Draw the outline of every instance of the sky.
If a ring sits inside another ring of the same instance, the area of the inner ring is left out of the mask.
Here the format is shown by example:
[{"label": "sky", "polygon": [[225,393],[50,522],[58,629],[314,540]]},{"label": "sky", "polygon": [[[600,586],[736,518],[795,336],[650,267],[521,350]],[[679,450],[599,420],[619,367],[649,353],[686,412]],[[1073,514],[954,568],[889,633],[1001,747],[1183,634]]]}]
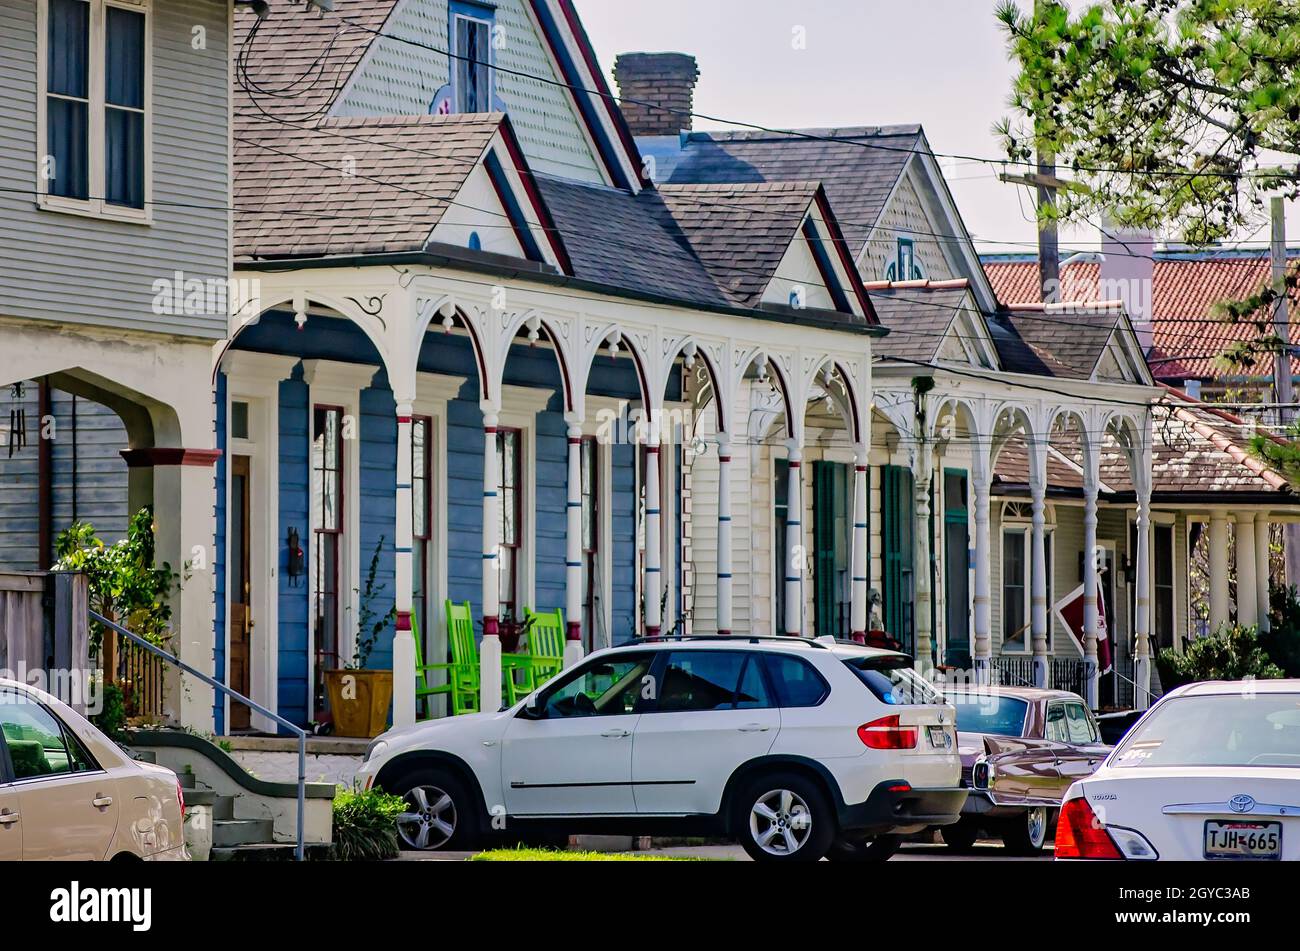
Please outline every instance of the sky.
[{"label": "sky", "polygon": [[[636,51],[678,51],[696,55],[700,69],[694,112],[781,128],[798,128],[921,123],[934,152],[1001,159],[1005,153],[991,127],[1009,112],[1006,102],[1013,72],[1000,26],[994,17],[995,0],[574,0],[608,77],[617,53]],[[997,181],[997,169],[986,164],[940,159],[959,208],[982,252],[1036,252],[1036,231],[1029,190]],[[1062,231],[1062,254],[1097,247],[1097,229],[1089,227]],[[1293,203],[1287,218],[1291,245],[1300,244],[1300,203]],[[696,129],[730,128],[723,123],[696,119]],[[804,38],[803,48],[796,48],[796,35]]]}]

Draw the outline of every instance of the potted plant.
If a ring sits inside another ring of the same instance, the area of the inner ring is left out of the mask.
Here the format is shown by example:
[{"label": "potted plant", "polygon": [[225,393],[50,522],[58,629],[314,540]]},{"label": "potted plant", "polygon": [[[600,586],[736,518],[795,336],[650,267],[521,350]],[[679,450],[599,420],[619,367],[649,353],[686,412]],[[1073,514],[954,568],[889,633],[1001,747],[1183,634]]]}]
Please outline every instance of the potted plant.
[{"label": "potted plant", "polygon": [[377,581],[377,572],[385,538],[381,537],[373,554],[364,586],[360,591],[356,645],[352,660],[341,669],[325,670],[325,681],[335,735],[347,737],[374,738],[386,728],[393,692],[393,676],[391,670],[368,669],[369,658],[380,637],[396,616],[396,607],[380,616],[373,604],[387,587]]}]

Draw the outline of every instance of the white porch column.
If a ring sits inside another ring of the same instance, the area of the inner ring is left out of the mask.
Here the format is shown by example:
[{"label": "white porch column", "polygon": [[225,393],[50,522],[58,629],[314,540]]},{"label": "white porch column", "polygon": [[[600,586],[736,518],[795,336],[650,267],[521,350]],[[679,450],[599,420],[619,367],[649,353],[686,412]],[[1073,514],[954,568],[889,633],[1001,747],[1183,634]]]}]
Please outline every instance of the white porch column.
[{"label": "white porch column", "polygon": [[717,574],[717,634],[731,635],[733,622],[733,551],[731,474],[732,462],[730,442],[726,433],[718,433],[718,479]]},{"label": "white porch column", "polygon": [[933,476],[932,451],[928,443],[922,443],[915,452],[913,480],[915,525],[913,530],[914,546],[913,580],[914,584],[914,618],[916,635],[915,666],[920,671],[929,671],[933,666],[932,654],[931,561],[931,489]]},{"label": "white porch column", "polygon": [[660,484],[660,447],[657,435],[657,426],[651,425],[650,430],[651,434],[646,450],[645,493],[646,518],[645,535],[644,579],[643,583],[645,631],[646,637],[657,637],[661,632],[662,621],[661,514],[662,503]]},{"label": "white porch column", "polygon": [[1265,632],[1271,630],[1270,613],[1270,574],[1271,570],[1270,547],[1270,527],[1267,514],[1258,512],[1255,517],[1257,599],[1260,630]]},{"label": "white porch column", "polygon": [[1096,478],[1085,477],[1084,542],[1084,628],[1085,698],[1090,709],[1097,710],[1099,702],[1099,684],[1098,651],[1099,616],[1098,607],[1099,581],[1097,539],[1098,516],[1097,507],[1099,489]]},{"label": "white porch column", "polygon": [[499,633],[499,559],[500,525],[499,503],[500,465],[497,449],[497,429],[498,417],[494,414],[484,414],[484,438],[482,564],[483,635],[480,645],[480,711],[495,712],[500,708],[502,699],[502,651]]},{"label": "white porch column", "polygon": [[864,445],[857,450],[854,474],[853,518],[851,562],[851,639],[865,644],[868,620],[868,607],[867,603],[869,582],[868,547],[868,494],[867,487],[868,459],[867,450]]},{"label": "white porch column", "polygon": [[1252,626],[1258,624],[1259,616],[1257,573],[1256,557],[1257,553],[1254,516],[1249,513],[1239,514],[1236,523],[1236,536],[1235,540],[1237,579],[1237,623],[1242,626]]},{"label": "white porch column", "polygon": [[566,668],[580,661],[584,654],[582,627],[583,594],[582,589],[582,480],[581,463],[582,429],[580,420],[571,419],[567,434],[566,569],[566,640],[564,654],[564,663]]},{"label": "white porch column", "polygon": [[1036,687],[1048,688],[1048,615],[1047,592],[1048,588],[1045,534],[1045,480],[1033,478],[1030,485],[1032,504],[1031,531],[1031,644],[1033,660],[1033,682]]},{"label": "white porch column", "polygon": [[803,599],[802,584],[804,555],[802,525],[803,502],[802,497],[802,452],[798,444],[792,439],[789,444],[785,567],[785,609],[784,628],[787,636],[798,636],[802,635]]},{"label": "white porch column", "polygon": [[982,467],[977,466],[972,473],[972,483],[975,507],[975,577],[973,603],[974,627],[974,675],[977,684],[990,684],[992,679],[991,600],[991,563],[990,508],[991,474]]},{"label": "white porch column", "polygon": [[1135,581],[1136,585],[1134,633],[1135,643],[1134,686],[1134,709],[1143,710],[1150,706],[1151,666],[1152,662],[1151,625],[1151,590],[1152,578],[1150,558],[1150,491],[1148,478],[1147,485],[1139,488],[1135,528]]},{"label": "white porch column", "polygon": [[393,727],[414,725],[416,718],[416,696],[415,645],[411,625],[413,585],[412,438],[412,407],[409,402],[397,405],[396,523],[395,554],[395,602],[396,616],[392,658],[393,684]]},{"label": "white porch column", "polygon": [[1210,590],[1209,618],[1211,633],[1229,621],[1228,548],[1228,525],[1226,513],[1216,512],[1211,514],[1209,532]]}]

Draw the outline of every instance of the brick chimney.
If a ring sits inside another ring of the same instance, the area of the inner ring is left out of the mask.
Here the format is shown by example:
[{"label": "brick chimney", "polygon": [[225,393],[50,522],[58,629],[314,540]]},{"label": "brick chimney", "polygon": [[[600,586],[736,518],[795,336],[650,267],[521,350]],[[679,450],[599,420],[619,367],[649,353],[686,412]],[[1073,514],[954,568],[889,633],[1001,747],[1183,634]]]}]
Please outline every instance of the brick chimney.
[{"label": "brick chimney", "polygon": [[[620,91],[618,95],[625,100],[620,105],[633,134],[637,136],[653,136],[674,135],[692,128],[693,93],[699,73],[695,57],[680,53],[638,53],[623,53],[616,58],[613,74]],[[654,103],[664,108],[655,108],[641,103]]]}]

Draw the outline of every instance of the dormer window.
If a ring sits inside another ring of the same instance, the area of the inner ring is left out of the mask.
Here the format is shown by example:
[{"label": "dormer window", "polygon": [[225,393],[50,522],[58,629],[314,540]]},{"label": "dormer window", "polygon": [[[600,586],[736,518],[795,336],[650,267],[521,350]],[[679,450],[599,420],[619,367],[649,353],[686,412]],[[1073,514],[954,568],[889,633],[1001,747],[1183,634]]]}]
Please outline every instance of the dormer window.
[{"label": "dormer window", "polygon": [[891,281],[911,281],[924,279],[924,270],[916,259],[914,242],[912,238],[899,237],[896,242],[895,258],[886,265],[885,279]]},{"label": "dormer window", "polygon": [[455,110],[460,113],[486,113],[492,111],[492,37],[494,25],[494,12],[492,6],[454,1],[451,5],[452,22],[451,28],[454,57],[452,64],[453,90]]}]

